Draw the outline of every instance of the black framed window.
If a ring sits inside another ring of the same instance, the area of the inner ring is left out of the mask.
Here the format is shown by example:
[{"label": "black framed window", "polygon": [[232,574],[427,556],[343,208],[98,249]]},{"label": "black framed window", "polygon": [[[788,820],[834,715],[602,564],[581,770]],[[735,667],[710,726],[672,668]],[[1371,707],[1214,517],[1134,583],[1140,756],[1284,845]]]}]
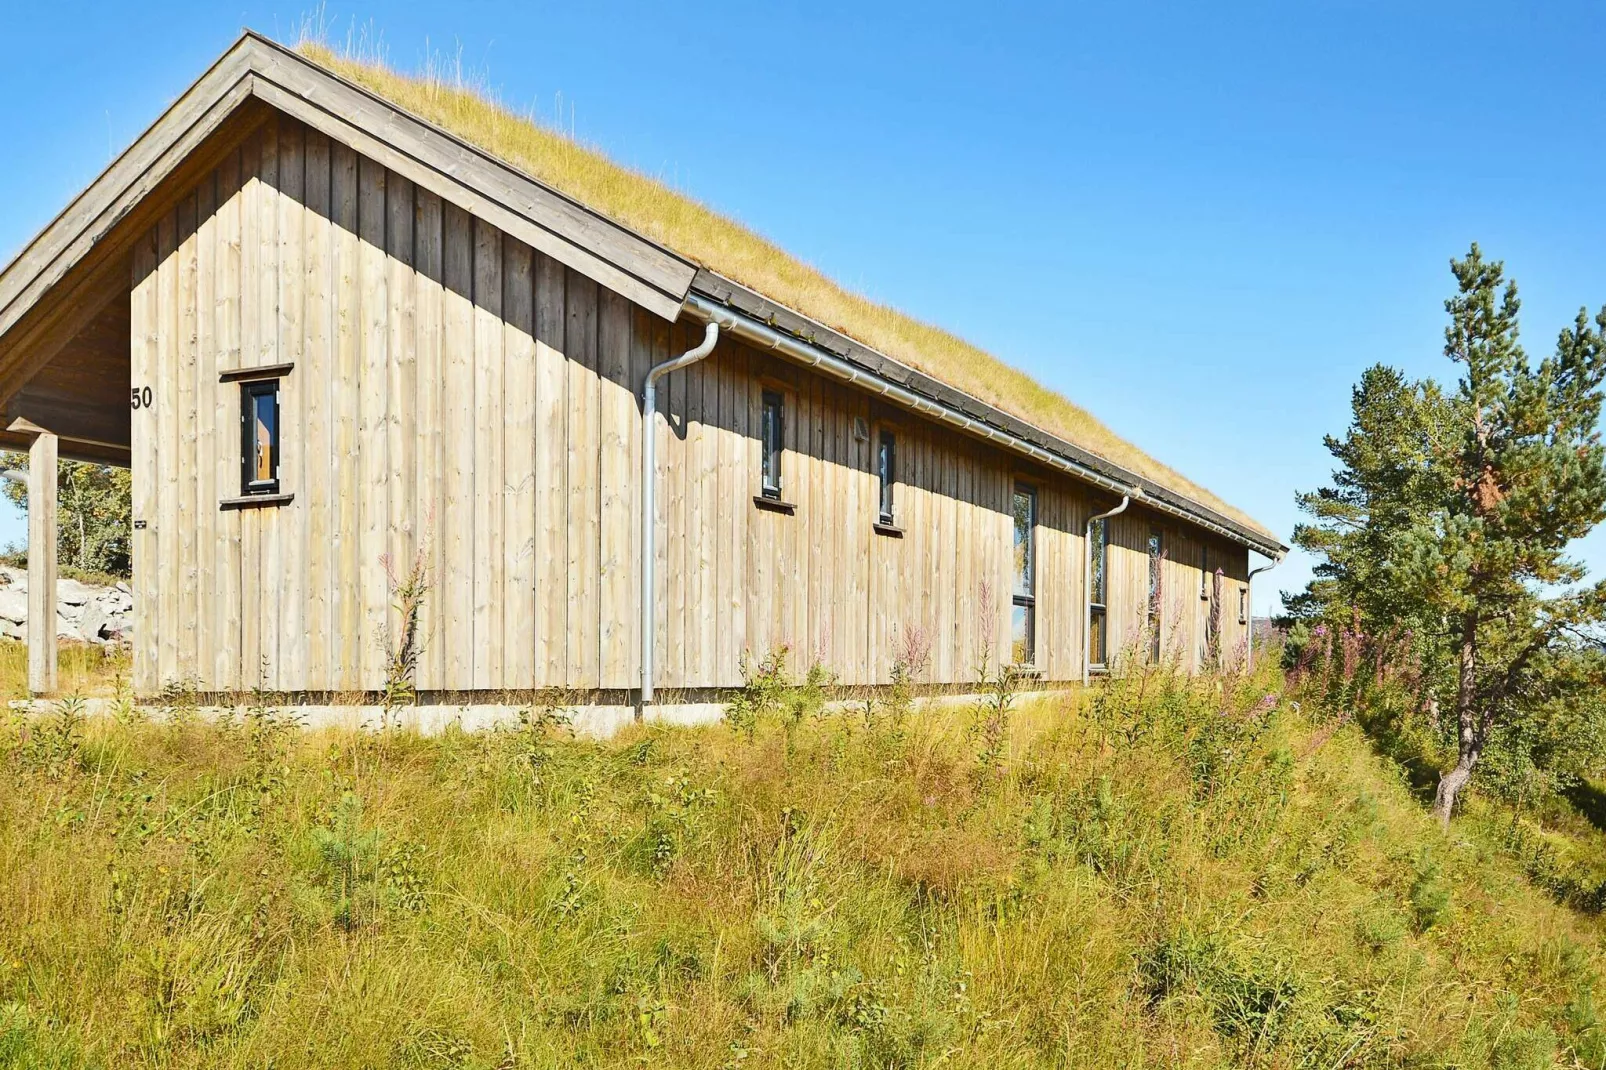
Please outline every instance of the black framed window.
[{"label": "black framed window", "polygon": [[1107,639],[1107,600],[1108,519],[1093,520],[1090,533],[1089,642],[1089,662],[1091,667],[1104,668],[1108,662]]},{"label": "black framed window", "polygon": [[1148,560],[1148,598],[1146,627],[1148,632],[1150,661],[1158,664],[1161,654],[1162,612],[1163,590],[1163,567],[1164,553],[1162,533],[1158,529],[1150,531],[1147,544]]},{"label": "black framed window", "polygon": [[893,490],[896,480],[896,444],[894,435],[891,431],[881,430],[879,437],[877,460],[877,470],[879,485],[879,523],[890,526],[894,521],[894,503]]},{"label": "black framed window", "polygon": [[1201,547],[1200,556],[1200,567],[1201,579],[1199,592],[1201,601],[1210,598],[1210,557],[1208,547]]},{"label": "black framed window", "polygon": [[761,492],[764,497],[776,500],[781,499],[782,477],[781,464],[784,445],[784,422],[783,399],[779,393],[767,390],[762,393],[761,432]]},{"label": "black framed window", "polygon": [[1249,615],[1248,592],[1245,588],[1239,588],[1238,595],[1239,610],[1238,611],[1238,620],[1240,624],[1249,624]]},{"label": "black framed window", "polygon": [[280,439],[279,379],[265,379],[241,383],[242,416],[241,495],[279,493]]},{"label": "black framed window", "polygon": [[1011,647],[1013,665],[1030,666],[1035,663],[1035,531],[1036,493],[1033,487],[1017,484],[1014,491],[1012,507],[1014,531],[1014,588],[1012,600]]}]

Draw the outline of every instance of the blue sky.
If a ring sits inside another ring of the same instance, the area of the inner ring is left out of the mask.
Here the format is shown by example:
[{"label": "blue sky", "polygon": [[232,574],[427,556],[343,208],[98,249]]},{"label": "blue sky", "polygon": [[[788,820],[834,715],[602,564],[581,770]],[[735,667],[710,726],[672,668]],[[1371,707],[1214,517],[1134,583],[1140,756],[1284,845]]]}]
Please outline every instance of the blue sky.
[{"label": "blue sky", "polygon": [[[1073,398],[1137,443],[1288,536],[1295,490],[1320,485],[1330,469],[1320,436],[1344,427],[1351,384],[1376,360],[1450,379],[1441,348],[1449,258],[1477,239],[1523,286],[1528,348],[1542,355],[1579,306],[1606,303],[1606,97],[1599,80],[1606,7],[1594,4],[1385,3],[1158,5],[907,4],[628,5],[437,0],[322,7],[321,19],[338,41],[352,31],[379,40],[394,66],[416,68],[430,51],[483,79],[505,102],[570,126],[579,137],[737,217],[856,289],[967,336]],[[7,63],[0,67],[0,123],[9,151],[0,175],[0,255],[17,250],[247,27],[293,40],[314,4],[263,2],[30,3],[8,13]],[[1257,590],[1257,611],[1309,575],[1297,554]],[[1579,548],[1588,562],[1606,570],[1606,535]],[[23,538],[21,517],[0,514],[0,542]]]}]

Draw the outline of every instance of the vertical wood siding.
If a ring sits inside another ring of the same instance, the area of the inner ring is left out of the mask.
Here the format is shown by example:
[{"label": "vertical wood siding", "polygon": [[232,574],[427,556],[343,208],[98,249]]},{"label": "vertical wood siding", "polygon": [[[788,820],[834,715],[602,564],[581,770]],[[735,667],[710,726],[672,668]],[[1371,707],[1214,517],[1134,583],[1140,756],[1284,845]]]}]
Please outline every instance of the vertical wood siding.
[{"label": "vertical wood siding", "polygon": [[[387,576],[423,561],[433,584],[422,608],[417,686],[423,691],[634,688],[639,670],[640,385],[649,367],[696,343],[701,329],[664,321],[344,147],[283,117],[256,132],[140,240],[133,253],[132,384],[153,389],[153,406],[133,413],[136,687],[339,692],[382,688],[387,637],[396,624]],[[655,434],[661,470],[655,542],[657,684],[668,691],[739,684],[743,662],[785,644],[798,671],[818,658],[845,684],[886,683],[900,653],[925,652],[925,681],[962,684],[1008,655],[1012,560],[1011,492],[1018,481],[1038,488],[1036,666],[1049,682],[1081,677],[1085,521],[1107,497],[728,339],[708,359],[665,380]],[[1113,648],[1140,647],[1146,616],[1148,531],[1161,530],[1166,548],[1161,629],[1166,654],[1195,669],[1209,657],[1201,568],[1222,569],[1219,656],[1240,658],[1247,629],[1236,615],[1248,561],[1244,550],[1134,506],[1110,526],[1109,633]],[[293,363],[281,386],[283,506],[223,511],[218,500],[239,494],[240,386],[218,381],[222,370]],[[785,407],[782,512],[759,507],[759,417],[763,391],[781,393]],[[883,429],[896,435],[895,534],[877,533],[876,445]]]}]

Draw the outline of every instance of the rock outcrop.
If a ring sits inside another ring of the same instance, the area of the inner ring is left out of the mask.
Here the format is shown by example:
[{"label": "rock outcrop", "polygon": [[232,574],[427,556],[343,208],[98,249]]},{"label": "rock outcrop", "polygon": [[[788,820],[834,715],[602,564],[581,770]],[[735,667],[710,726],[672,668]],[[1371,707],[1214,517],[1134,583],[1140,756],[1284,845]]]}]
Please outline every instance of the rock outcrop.
[{"label": "rock outcrop", "polygon": [[[132,634],[132,600],[130,588],[125,582],[106,587],[64,578],[57,580],[56,635],[60,638],[103,644],[128,641]],[[0,635],[16,639],[26,639],[28,576],[26,570],[0,566]]]}]

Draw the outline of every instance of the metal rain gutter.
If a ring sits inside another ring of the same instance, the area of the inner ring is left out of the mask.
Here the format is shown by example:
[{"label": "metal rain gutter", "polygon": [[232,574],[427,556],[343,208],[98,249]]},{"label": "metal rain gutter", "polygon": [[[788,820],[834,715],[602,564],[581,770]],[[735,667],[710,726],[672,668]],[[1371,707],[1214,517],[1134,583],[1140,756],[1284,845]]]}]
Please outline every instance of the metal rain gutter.
[{"label": "metal rain gutter", "polygon": [[1221,535],[1236,544],[1254,546],[1242,534],[1212,520],[1157,497],[1146,495],[1140,485],[1127,485],[1087,465],[1051,451],[910,390],[879,375],[841,359],[809,343],[693,292],[688,294],[683,309],[705,323],[715,323],[734,336],[762,348],[776,352],[792,362],[805,364],[840,380],[874,392],[902,406],[1023,455],[1046,466],[1072,474],[1079,479],[1116,494],[1142,498],[1145,505]]}]

